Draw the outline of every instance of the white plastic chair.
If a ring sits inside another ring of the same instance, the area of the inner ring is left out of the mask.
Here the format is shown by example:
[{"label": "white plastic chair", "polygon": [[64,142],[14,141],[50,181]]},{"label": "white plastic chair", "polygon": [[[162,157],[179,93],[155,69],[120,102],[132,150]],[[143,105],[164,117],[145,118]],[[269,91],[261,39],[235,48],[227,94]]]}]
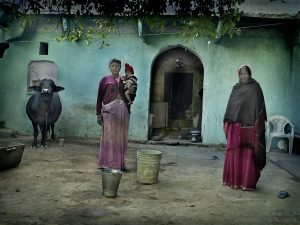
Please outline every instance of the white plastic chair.
[{"label": "white plastic chair", "polygon": [[280,115],[275,115],[271,117],[270,117],[266,123],[266,133],[267,139],[266,152],[269,152],[271,147],[273,137],[282,138],[287,138],[289,141],[289,154],[292,154],[293,146],[294,133],[295,131],[294,126],[287,117]]}]

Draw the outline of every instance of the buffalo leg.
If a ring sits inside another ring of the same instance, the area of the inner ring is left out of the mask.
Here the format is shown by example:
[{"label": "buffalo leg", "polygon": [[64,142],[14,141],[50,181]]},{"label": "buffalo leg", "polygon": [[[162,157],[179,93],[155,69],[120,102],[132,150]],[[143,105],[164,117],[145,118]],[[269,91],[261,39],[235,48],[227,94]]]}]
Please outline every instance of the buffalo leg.
[{"label": "buffalo leg", "polygon": [[54,130],[54,124],[55,123],[51,124],[51,138],[54,142],[55,139]]},{"label": "buffalo leg", "polygon": [[33,133],[34,138],[32,144],[32,148],[36,148],[37,146],[37,142],[38,130],[37,123],[36,125],[33,121],[32,123],[34,132]]},{"label": "buffalo leg", "polygon": [[48,126],[44,125],[40,127],[41,129],[42,138],[41,139],[41,145],[42,147],[46,147],[46,139],[47,131],[47,127]]}]

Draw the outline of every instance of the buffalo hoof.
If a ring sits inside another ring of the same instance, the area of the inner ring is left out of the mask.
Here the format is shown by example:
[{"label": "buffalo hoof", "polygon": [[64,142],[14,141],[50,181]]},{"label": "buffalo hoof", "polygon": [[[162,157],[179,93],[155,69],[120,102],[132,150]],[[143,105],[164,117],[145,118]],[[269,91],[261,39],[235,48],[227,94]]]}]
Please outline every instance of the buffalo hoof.
[{"label": "buffalo hoof", "polygon": [[37,147],[37,143],[33,142],[31,146],[31,148],[36,149]]},{"label": "buffalo hoof", "polygon": [[47,148],[49,146],[45,145],[41,145],[43,149],[44,148]]}]

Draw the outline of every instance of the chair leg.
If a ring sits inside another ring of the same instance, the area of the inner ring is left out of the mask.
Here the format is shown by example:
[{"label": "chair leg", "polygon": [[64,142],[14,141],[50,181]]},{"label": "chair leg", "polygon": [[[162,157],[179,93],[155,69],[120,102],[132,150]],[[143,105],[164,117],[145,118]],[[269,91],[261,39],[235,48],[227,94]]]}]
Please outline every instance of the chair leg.
[{"label": "chair leg", "polygon": [[272,137],[269,137],[268,135],[267,139],[266,152],[269,152],[270,150],[271,145],[272,141]]}]

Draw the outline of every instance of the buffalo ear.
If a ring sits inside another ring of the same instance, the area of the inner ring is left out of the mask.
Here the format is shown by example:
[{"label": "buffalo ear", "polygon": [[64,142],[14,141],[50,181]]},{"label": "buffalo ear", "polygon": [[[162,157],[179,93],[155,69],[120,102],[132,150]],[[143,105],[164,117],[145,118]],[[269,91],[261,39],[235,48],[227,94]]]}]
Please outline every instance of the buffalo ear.
[{"label": "buffalo ear", "polygon": [[41,90],[41,86],[37,85],[33,85],[28,88],[31,90],[35,90],[33,91],[40,92]]},{"label": "buffalo ear", "polygon": [[55,90],[54,91],[54,92],[58,92],[64,90],[65,88],[60,86],[56,86]]}]

